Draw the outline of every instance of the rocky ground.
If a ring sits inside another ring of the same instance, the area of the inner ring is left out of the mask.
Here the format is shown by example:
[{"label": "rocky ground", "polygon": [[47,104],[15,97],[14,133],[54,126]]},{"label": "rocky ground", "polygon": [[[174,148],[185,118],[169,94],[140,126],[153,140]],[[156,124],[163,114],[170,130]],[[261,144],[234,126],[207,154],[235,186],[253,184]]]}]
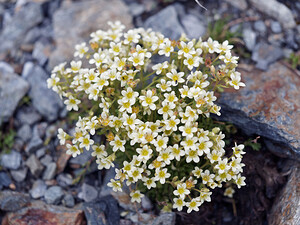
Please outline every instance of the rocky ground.
[{"label": "rocky ground", "polygon": [[[0,167],[0,220],[4,224],[30,224],[30,221],[37,221],[35,224],[157,224],[300,224],[299,166],[300,156],[300,76],[299,65],[300,27],[300,2],[289,0],[253,0],[199,1],[207,10],[203,9],[194,0],[110,0],[0,0],[0,148],[1,152]],[[149,199],[144,198],[138,209],[139,215],[125,194],[111,196],[111,191],[106,185],[114,171],[98,171],[92,157],[87,153],[71,159],[65,152],[65,148],[58,145],[56,134],[59,127],[71,129],[66,109],[57,95],[47,88],[46,81],[53,66],[72,57],[75,45],[86,39],[92,31],[106,27],[107,20],[120,20],[128,27],[141,26],[159,31],[174,40],[184,32],[191,38],[210,35],[219,40],[227,38],[236,45],[237,53],[241,56],[240,69],[247,87],[238,93],[226,92],[219,97],[219,103],[222,107],[222,120],[231,122],[239,128],[241,140],[260,136],[261,150],[257,152],[248,147],[245,160],[246,166],[245,172],[248,186],[236,192],[233,200],[224,197],[218,192],[214,194],[212,203],[204,205],[200,212],[190,215],[183,213],[159,213],[157,206],[153,205]]]}]

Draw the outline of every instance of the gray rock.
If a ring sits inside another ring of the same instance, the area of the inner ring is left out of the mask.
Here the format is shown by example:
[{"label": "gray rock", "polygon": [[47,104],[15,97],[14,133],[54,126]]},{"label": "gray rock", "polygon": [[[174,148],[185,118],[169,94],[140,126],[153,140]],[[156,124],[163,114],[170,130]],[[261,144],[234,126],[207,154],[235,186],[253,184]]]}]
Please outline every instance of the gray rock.
[{"label": "gray rock", "polygon": [[23,40],[25,35],[31,28],[40,23],[43,19],[43,13],[41,8],[39,4],[33,3],[32,2],[27,4],[14,14],[10,22],[4,26],[4,27],[0,35],[0,40],[1,44],[0,49],[0,53],[6,52],[7,51],[13,48],[16,49],[19,47]]},{"label": "gray rock", "polygon": [[245,132],[250,135],[258,135],[265,137],[278,144],[285,146],[285,148],[279,148],[274,150],[280,155],[300,161],[300,119],[299,121],[300,114],[299,110],[300,106],[300,89],[298,88],[300,84],[300,77],[287,67],[279,63],[272,64],[267,72],[256,70],[250,67],[246,70],[241,71],[243,75],[243,80],[247,86],[236,92],[224,92],[218,99],[218,103],[221,107],[221,119],[232,123],[239,127]]},{"label": "gray rock", "polygon": [[7,122],[14,112],[19,102],[27,92],[29,89],[29,85],[26,81],[16,74],[0,70],[0,127],[2,123],[3,122]]},{"label": "gray rock", "polygon": [[187,35],[187,37],[192,39],[194,38],[198,39],[204,35],[205,35],[206,31],[206,21],[202,21],[200,20],[195,16],[191,14],[186,14],[188,15],[184,15],[181,19],[181,22],[185,31],[185,32]]},{"label": "gray rock", "polygon": [[30,141],[26,147],[25,148],[25,152],[28,154],[34,153],[34,152],[42,147],[43,147],[43,141],[40,137],[37,129],[33,129],[33,132],[32,137]]},{"label": "gray rock", "polygon": [[20,129],[18,129],[17,133],[17,137],[21,138],[20,139],[26,143],[32,138],[32,133],[31,128],[28,124],[24,124]]},{"label": "gray rock", "polygon": [[282,32],[282,29],[280,23],[276,21],[271,21],[271,22],[270,26],[273,33],[278,33]]},{"label": "gray rock", "polygon": [[30,74],[33,69],[35,65],[33,62],[29,61],[25,63],[23,67],[22,74],[21,74],[24,79],[25,79],[30,76]]},{"label": "gray rock", "polygon": [[10,178],[6,172],[0,172],[0,190],[4,187],[8,187],[12,182]]},{"label": "gray rock", "polygon": [[43,43],[39,41],[35,43],[34,48],[32,54],[33,58],[36,59],[40,66],[44,66],[48,59],[48,58],[50,51],[50,47]]},{"label": "gray rock", "polygon": [[163,213],[158,216],[153,222],[151,225],[175,225],[176,215],[174,212],[169,212],[171,213]]},{"label": "gray rock", "polygon": [[130,12],[133,16],[138,16],[142,14],[145,10],[145,6],[142,4],[137,3],[133,2],[132,4],[129,4],[129,8]]},{"label": "gray rock", "polygon": [[259,33],[263,35],[264,34],[266,33],[267,29],[267,28],[265,24],[262,20],[257,20],[259,21],[255,21],[254,24],[254,29],[259,32]]},{"label": "gray rock", "polygon": [[[40,149],[36,151],[36,156],[39,158],[43,157],[46,153],[46,149],[47,148],[44,147],[40,148]],[[41,162],[44,166],[44,164],[41,159]]]},{"label": "gray rock", "polygon": [[3,61],[0,61],[0,70],[6,72],[10,73],[14,73],[14,71],[13,67],[12,67],[7,63]]},{"label": "gray rock", "polygon": [[263,13],[268,15],[279,21],[285,29],[295,28],[296,24],[295,20],[291,11],[288,7],[281,3],[275,0],[262,1],[260,0],[250,0],[250,3],[256,8]]},{"label": "gray rock", "polygon": [[44,171],[43,178],[45,180],[49,180],[53,179],[56,173],[56,170],[57,166],[55,162],[51,162],[53,163],[49,163],[47,166],[46,170]]},{"label": "gray rock", "polygon": [[290,30],[292,29],[288,30],[285,33],[285,41],[288,47],[292,48],[292,49],[297,51],[298,49],[298,44],[296,42],[296,38],[295,40],[296,36],[294,30]]},{"label": "gray rock", "polygon": [[117,202],[112,196],[107,196],[100,199],[95,202],[83,203],[83,208],[87,222],[87,225],[96,225],[115,224],[119,224],[120,220],[120,216],[119,209]]},{"label": "gray rock", "polygon": [[84,1],[63,1],[62,6],[54,13],[53,18],[54,38],[56,45],[56,50],[51,54],[48,65],[49,69],[50,70],[58,64],[73,58],[74,48],[75,45],[85,40],[89,39],[90,33],[95,31],[98,29],[108,29],[107,21],[116,20],[120,21],[128,28],[132,27],[132,17],[129,13],[128,7],[124,4],[122,0],[110,0],[108,5],[107,0],[86,0]]},{"label": "gray rock", "polygon": [[180,23],[178,19],[178,15],[176,9],[173,5],[170,5],[162,10],[156,14],[150,17],[145,21],[144,26],[146,28],[151,28],[155,31],[160,32],[163,34],[167,37],[175,40],[179,39],[182,33],[184,33],[184,30]]},{"label": "gray rock", "polygon": [[10,172],[13,179],[18,182],[23,182],[25,180],[27,173],[28,169],[26,166],[25,168],[17,170],[11,170]]},{"label": "gray rock", "polygon": [[72,157],[69,161],[70,164],[77,164],[82,165],[84,164],[91,159],[92,159],[91,152],[89,151],[83,151],[83,153],[76,157]]},{"label": "gray rock", "polygon": [[108,170],[106,170],[105,176],[103,180],[103,182],[99,196],[101,197],[109,195],[111,195],[113,191],[112,188],[107,186],[107,185],[110,181],[110,180],[114,178],[116,174],[115,172],[115,168],[111,168]]},{"label": "gray rock", "polygon": [[48,155],[46,155],[42,158],[41,158],[40,162],[45,166],[46,166],[51,163],[52,163],[53,160],[51,156],[47,154]]},{"label": "gray rock", "polygon": [[63,187],[66,187],[72,185],[73,179],[71,175],[69,174],[61,173],[63,174],[59,174],[56,179],[58,184]]},{"label": "gray rock", "polygon": [[52,204],[56,205],[60,203],[64,195],[63,190],[61,187],[57,186],[53,186],[51,187],[46,191],[44,196],[46,201],[48,204]]},{"label": "gray rock", "polygon": [[253,51],[252,58],[252,60],[256,62],[256,68],[263,70],[267,70],[270,64],[282,58],[283,56],[283,52],[281,48],[270,45],[264,42],[259,42],[255,47]]},{"label": "gray rock", "polygon": [[153,205],[150,199],[146,196],[144,196],[141,200],[141,205],[144,210],[148,211],[152,209],[153,207]]},{"label": "gray rock", "polygon": [[0,192],[0,209],[4,211],[16,211],[24,207],[30,203],[30,199],[29,195],[21,193],[10,191],[2,191],[4,192]]},{"label": "gray rock", "polygon": [[256,35],[255,31],[252,30],[251,27],[248,26],[243,29],[243,39],[248,50],[252,51],[253,50],[256,43]]},{"label": "gray rock", "polygon": [[36,180],[33,184],[33,185],[30,191],[29,191],[32,198],[36,199],[40,198],[44,196],[47,189],[47,186],[43,180]]},{"label": "gray rock", "polygon": [[74,207],[75,203],[74,197],[70,194],[66,194],[63,199],[62,201],[63,205],[70,208]]},{"label": "gray rock", "polygon": [[246,0],[225,0],[233,6],[243,11],[247,9],[248,8],[248,4],[247,4]]},{"label": "gray rock", "polygon": [[90,202],[94,200],[98,197],[98,191],[92,186],[85,183],[84,183],[81,188],[81,192],[78,195],[78,197],[82,199],[86,202]]},{"label": "gray rock", "polygon": [[18,152],[14,150],[12,150],[8,153],[10,154],[2,154],[1,159],[1,166],[8,169],[12,169],[15,170],[19,168],[21,164],[22,160],[21,154]]},{"label": "gray rock", "polygon": [[44,168],[43,166],[38,159],[33,153],[28,159],[27,158],[26,164],[33,176],[38,177],[40,175]]},{"label": "gray rock", "polygon": [[41,35],[41,29],[39,27],[35,27],[31,29],[27,32],[27,33],[23,41],[24,44],[34,44],[38,39]]},{"label": "gray rock", "polygon": [[32,103],[35,109],[49,121],[53,121],[57,119],[59,115],[59,111],[63,108],[63,103],[62,101],[56,93],[49,89],[48,90],[46,79],[47,81],[48,76],[44,70],[40,67],[35,65],[26,77],[26,79],[31,85],[31,87],[29,91],[29,95],[32,101]]},{"label": "gray rock", "polygon": [[24,106],[26,107],[22,107],[17,111],[16,118],[20,124],[25,124],[32,125],[42,119],[41,118],[41,117],[37,112],[32,106]]}]

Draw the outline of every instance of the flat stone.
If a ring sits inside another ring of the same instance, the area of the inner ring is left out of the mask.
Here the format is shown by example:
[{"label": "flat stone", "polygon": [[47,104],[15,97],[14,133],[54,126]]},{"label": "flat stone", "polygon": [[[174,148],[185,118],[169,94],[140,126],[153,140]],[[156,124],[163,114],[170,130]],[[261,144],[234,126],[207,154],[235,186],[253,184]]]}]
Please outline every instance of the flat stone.
[{"label": "flat stone", "polygon": [[60,203],[64,195],[63,190],[61,187],[57,186],[53,186],[51,187],[46,191],[44,196],[46,201],[48,204],[52,204],[56,205]]},{"label": "flat stone", "polygon": [[9,191],[4,191],[0,192],[0,209],[4,211],[14,211],[18,210],[22,208],[30,203],[30,199],[29,195],[17,192]]},{"label": "flat stone", "polygon": [[206,34],[206,25],[207,27],[206,21],[202,21],[197,17],[191,14],[186,14],[182,16],[181,21],[182,24],[186,34],[188,38],[194,39],[192,38],[198,39]]},{"label": "flat stone", "polygon": [[42,147],[43,147],[43,143],[44,144],[42,139],[41,139],[37,129],[33,129],[32,139],[31,137],[30,141],[25,148],[25,152],[28,154],[31,154],[35,152]]},{"label": "flat stone", "polygon": [[47,186],[43,180],[36,180],[33,184],[33,185],[30,191],[30,194],[32,198],[36,199],[40,198],[44,196],[47,189]]},{"label": "flat stone", "polygon": [[69,174],[62,173],[58,175],[56,179],[58,184],[63,187],[66,187],[72,185],[73,179],[71,175]]},{"label": "flat stone", "polygon": [[1,166],[8,169],[12,169],[15,170],[19,168],[21,164],[22,158],[20,153],[14,150],[12,150],[8,153],[10,154],[2,154],[1,157]]},{"label": "flat stone", "polygon": [[[36,151],[36,156],[39,158],[43,157],[46,153],[46,147],[44,147],[40,148],[40,149]],[[41,163],[44,165],[42,161]]]},{"label": "flat stone", "polygon": [[145,6],[142,4],[137,3],[133,2],[134,3],[129,4],[129,8],[130,12],[133,16],[138,16],[142,14],[145,10]]},{"label": "flat stone", "polygon": [[282,32],[282,29],[280,23],[276,21],[271,21],[271,22],[270,26],[273,33],[278,33]]},{"label": "flat stone", "polygon": [[148,211],[152,209],[153,207],[153,205],[150,199],[146,196],[144,196],[141,200],[141,205],[144,210]]},{"label": "flat stone", "polygon": [[48,44],[43,43],[39,41],[35,43],[34,48],[32,54],[33,58],[36,59],[40,66],[44,66],[46,63],[50,55],[51,50],[50,49],[50,45]]},{"label": "flat stone", "polygon": [[276,143],[280,143],[288,148],[282,148],[281,154],[293,159],[300,160],[300,114],[299,110],[300,106],[300,77],[291,70],[280,63],[276,63],[271,65],[267,72],[256,70],[251,66],[247,69],[241,70],[246,87],[242,88],[238,92],[229,90],[222,94],[217,103],[221,106],[221,119],[227,121],[231,122],[239,127],[249,135],[253,134],[260,135],[269,139]]},{"label": "flat stone", "polygon": [[296,23],[292,13],[290,9],[285,5],[275,0],[269,0],[265,1],[257,0],[249,0],[252,5],[256,8],[263,13],[268,15],[268,16],[272,17],[280,22],[285,29],[293,28],[296,27]]},{"label": "flat stone", "polygon": [[98,225],[115,224],[119,224],[120,222],[120,217],[119,208],[117,203],[112,196],[108,196],[101,198],[95,202],[84,203],[83,206],[84,213],[87,220],[87,225]]},{"label": "flat stone", "polygon": [[40,162],[45,166],[46,166],[50,163],[52,163],[53,159],[50,155],[46,154],[48,155],[46,155],[42,158],[41,158]]},{"label": "flat stone", "polygon": [[167,225],[175,225],[176,215],[174,212],[169,212],[171,213],[163,213],[158,216],[152,223],[151,225],[162,225],[160,224]]},{"label": "flat stone", "polygon": [[62,101],[57,94],[47,87],[47,79],[49,78],[45,71],[40,67],[41,66],[35,65],[31,70],[25,78],[29,83],[30,83],[31,87],[29,91],[29,95],[32,101],[32,103],[35,109],[43,116],[49,121],[53,121],[57,119],[60,111],[64,106]]},{"label": "flat stone", "polygon": [[41,173],[42,172],[44,167],[43,166],[38,159],[33,153],[28,159],[27,158],[26,164],[33,176],[38,177]]},{"label": "flat stone", "polygon": [[98,197],[98,193],[97,189],[92,186],[88,184],[84,183],[81,188],[81,192],[78,195],[78,197],[82,199],[86,202],[90,202],[94,200]]},{"label": "flat stone", "polygon": [[231,5],[243,11],[247,9],[248,8],[248,4],[247,4],[246,0],[227,0],[225,1],[231,4]]},{"label": "flat stone", "polygon": [[283,57],[283,50],[280,48],[276,46],[270,45],[264,42],[260,42],[254,47],[252,55],[252,60],[256,62],[256,68],[266,71],[269,67],[270,64],[275,62]]},{"label": "flat stone", "polygon": [[34,201],[30,206],[17,211],[12,213],[7,213],[3,221],[2,225],[20,224],[30,224],[29,221],[37,225],[45,225],[60,224],[77,225],[81,225],[85,223],[83,211],[79,209],[71,209],[64,207],[60,206],[48,205],[41,201]]},{"label": "flat stone", "polygon": [[243,30],[243,39],[248,50],[253,51],[254,47],[256,43],[256,32],[252,30],[253,29],[249,26],[246,26]]},{"label": "flat stone", "polygon": [[26,143],[30,140],[32,136],[32,132],[31,128],[28,124],[24,124],[20,129],[18,129],[17,133],[17,137],[21,138],[20,139]]},{"label": "flat stone", "polygon": [[20,8],[13,16],[10,22],[4,26],[3,30],[0,34],[0,42],[1,44],[0,49],[0,53],[2,53],[12,49],[16,49],[19,47],[23,40],[26,33],[33,27],[42,22],[43,18],[43,13],[41,8],[39,4],[33,3],[31,2]]},{"label": "flat stone", "polygon": [[300,169],[298,164],[293,169],[290,175],[287,183],[281,192],[277,196],[273,205],[271,212],[268,216],[268,220],[269,224],[283,225],[290,224],[300,224],[300,197],[299,193],[300,181]]},{"label": "flat stone", "polygon": [[0,70],[6,72],[10,73],[14,73],[14,70],[12,66],[7,63],[3,61],[0,61]]},{"label": "flat stone", "polygon": [[51,162],[53,163],[49,163],[47,166],[45,172],[44,170],[43,179],[45,180],[49,180],[53,179],[56,173],[56,169],[57,167],[55,162]]},{"label": "flat stone", "polygon": [[267,28],[264,22],[265,21],[259,20],[257,21],[255,21],[254,24],[254,29],[260,33],[261,34],[265,34],[267,30]]},{"label": "flat stone", "polygon": [[74,207],[75,203],[74,197],[70,194],[66,194],[63,199],[62,201],[63,205],[70,208]]},{"label": "flat stone", "polygon": [[75,164],[82,165],[84,164],[91,159],[92,159],[91,152],[89,151],[82,151],[84,152],[76,157],[72,157],[69,161],[70,164]]},{"label": "flat stone", "polygon": [[[155,32],[160,32],[168,38],[176,40],[180,38],[181,34],[185,32],[178,19],[178,15],[175,6],[171,5],[167,7],[166,7],[156,14],[150,17],[145,21],[144,26],[146,28],[152,28]],[[166,21],[167,22],[162,22],[162,21]]]},{"label": "flat stone", "polygon": [[6,172],[0,172],[0,190],[4,187],[9,187],[9,186],[12,182],[10,178]]},{"label": "flat stone", "polygon": [[20,124],[25,124],[32,125],[41,120],[41,115],[39,115],[37,111],[31,106],[27,106],[19,108],[16,114],[16,118]]},{"label": "flat stone", "polygon": [[63,172],[68,162],[71,157],[72,156],[66,153],[67,149],[66,146],[57,146],[56,150],[57,150],[59,156],[58,157],[57,162],[56,160],[57,166],[57,173],[59,174]]},{"label": "flat stone", "polygon": [[7,122],[9,119],[13,114],[19,102],[29,90],[29,85],[26,81],[16,74],[0,70],[0,127],[2,123],[3,122]]},{"label": "flat stone", "polygon": [[64,1],[59,9],[55,12],[53,17],[54,37],[56,45],[56,50],[51,54],[48,65],[50,70],[59,63],[73,59],[74,48],[76,44],[88,39],[91,33],[99,29],[108,29],[107,21],[120,21],[128,28],[132,27],[132,18],[126,5],[120,0],[110,0],[108,5],[107,0],[86,0],[84,1]]},{"label": "flat stone", "polygon": [[26,167],[22,168],[24,169],[15,170],[11,170],[10,172],[12,177],[15,181],[20,182],[24,181],[27,175],[28,168]]}]

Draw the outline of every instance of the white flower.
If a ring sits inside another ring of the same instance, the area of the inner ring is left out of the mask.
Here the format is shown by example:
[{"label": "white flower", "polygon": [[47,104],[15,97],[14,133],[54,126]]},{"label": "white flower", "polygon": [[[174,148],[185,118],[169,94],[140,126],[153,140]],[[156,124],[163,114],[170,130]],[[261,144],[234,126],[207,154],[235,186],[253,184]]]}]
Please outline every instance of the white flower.
[{"label": "white flower", "polygon": [[236,179],[235,182],[238,188],[241,188],[241,186],[245,186],[246,185],[245,180],[246,178],[241,176],[241,174],[238,174]]},{"label": "white flower", "polygon": [[167,168],[163,168],[165,169],[156,169],[155,174],[155,178],[157,181],[158,179],[160,183],[163,184],[165,183],[165,180],[171,176],[171,174],[167,172]]},{"label": "white flower", "polygon": [[125,148],[124,146],[126,142],[126,140],[121,140],[118,135],[116,135],[113,141],[110,142],[110,145],[113,146],[113,150],[115,153],[118,149],[119,150],[123,152],[125,152]]},{"label": "white flower", "polygon": [[227,187],[229,188],[226,188],[224,192],[224,196],[226,196],[230,198],[232,198],[234,193],[235,193],[235,190],[231,187]]},{"label": "white flower", "polygon": [[117,43],[117,44],[113,42],[110,42],[110,47],[109,52],[115,55],[116,56],[120,54],[122,49],[121,43]]},{"label": "white flower", "polygon": [[126,91],[124,90],[121,91],[121,93],[124,97],[125,102],[126,101],[130,101],[131,104],[134,104],[136,100],[136,99],[139,95],[139,93],[134,91],[133,91],[131,87],[128,87]]},{"label": "white flower", "polygon": [[204,42],[204,45],[207,49],[208,47],[208,52],[210,53],[214,53],[214,52],[218,53],[222,52],[221,51],[219,47],[220,44],[216,41],[213,41],[212,38],[210,38],[206,41],[208,42]]},{"label": "white flower", "polygon": [[187,43],[186,43],[182,41],[180,43],[180,50],[178,51],[178,55],[182,55],[183,53],[184,57],[187,57],[191,55],[194,55],[196,52],[193,46],[194,45],[192,41],[191,41]]},{"label": "white flower", "polygon": [[185,140],[180,143],[184,148],[185,152],[188,153],[190,149],[195,150],[197,149],[197,144],[196,146],[197,138],[195,137],[191,138],[185,138]]},{"label": "white flower", "polygon": [[139,119],[136,119],[136,115],[134,112],[133,114],[129,116],[128,114],[124,113],[122,118],[124,122],[124,125],[129,127],[133,130],[134,130],[136,126],[139,122]]},{"label": "white flower", "polygon": [[124,40],[124,44],[136,43],[140,42],[139,41],[140,36],[136,30],[129,30],[128,32],[124,34],[125,39]]},{"label": "white flower", "polygon": [[163,101],[165,102],[162,102],[162,109],[161,107],[158,111],[157,110],[158,114],[163,115],[163,119],[166,120],[167,120],[170,115],[170,118],[173,114],[173,109],[175,108],[175,104],[171,103],[171,104],[167,102]]},{"label": "white flower", "polygon": [[183,62],[183,64],[187,66],[189,70],[191,70],[195,67],[196,68],[199,66],[200,62],[203,63],[203,59],[197,56],[195,56],[189,55]]},{"label": "white flower", "polygon": [[164,63],[160,63],[156,64],[151,68],[156,71],[156,75],[157,73],[158,75],[162,73],[160,72],[164,71],[162,70],[168,68],[168,62],[165,61]]},{"label": "white flower", "polygon": [[148,105],[151,110],[155,110],[156,109],[156,105],[153,103],[156,102],[159,98],[156,96],[154,96],[151,90],[149,90],[146,92],[146,96],[142,96],[138,97],[142,100],[142,106],[147,107]]},{"label": "white flower", "polygon": [[75,157],[81,153],[77,145],[75,145],[67,144],[66,146],[68,150],[65,152],[68,154],[73,156],[71,157]]},{"label": "white flower", "polygon": [[179,183],[176,188],[177,188],[177,189],[173,191],[174,195],[178,196],[182,199],[184,199],[186,195],[190,194],[190,191],[187,189],[186,184],[187,183]]},{"label": "white flower", "polygon": [[164,43],[159,46],[160,50],[158,52],[159,55],[164,55],[168,57],[169,57],[171,52],[173,52],[174,48],[172,47],[171,42],[170,40],[166,39]]},{"label": "white flower", "polygon": [[86,52],[87,52],[89,48],[87,47],[85,42],[82,43],[78,45],[75,45],[76,52],[74,53],[74,57],[80,56],[78,57],[81,58],[82,58]]},{"label": "white flower", "polygon": [[82,64],[82,62],[80,61],[75,62],[77,61],[71,61],[70,66],[71,64],[71,69],[68,68],[66,72],[68,73],[72,72],[74,73],[78,73],[81,68]]},{"label": "white flower", "polygon": [[64,129],[60,128],[58,130],[58,135],[57,136],[60,141],[60,145],[64,145],[67,137],[67,133],[62,130]]},{"label": "white flower", "polygon": [[184,83],[185,81],[182,77],[184,76],[184,72],[177,72],[177,70],[173,69],[172,68],[171,72],[166,74],[167,77],[172,80],[172,84],[173,86],[177,86],[179,82],[180,83]]},{"label": "white flower", "polygon": [[144,55],[143,53],[139,54],[136,52],[132,54],[132,56],[127,59],[133,63],[133,66],[137,66],[141,65],[140,66],[144,65]]},{"label": "white flower", "polygon": [[187,213],[189,213],[194,210],[195,211],[199,211],[199,207],[201,204],[202,203],[196,200],[198,199],[192,199],[190,202],[186,203],[186,205],[188,208]]},{"label": "white flower", "polygon": [[131,202],[136,202],[140,203],[141,202],[141,198],[144,197],[144,194],[143,194],[139,192],[141,191],[137,190],[130,193],[131,198]]},{"label": "white flower", "polygon": [[233,72],[233,74],[232,72],[230,76],[231,80],[229,82],[230,85],[234,87],[234,89],[238,90],[240,86],[241,87],[243,87],[246,85],[242,82],[240,82],[241,80],[241,76],[239,72]]},{"label": "white flower", "polygon": [[94,157],[101,158],[101,157],[105,157],[107,156],[107,152],[105,150],[105,145],[99,145],[101,146],[95,145],[92,146],[93,152],[90,154]]},{"label": "white flower", "polygon": [[137,148],[136,150],[138,154],[139,152],[138,160],[143,161],[145,163],[149,160],[152,155],[151,156],[152,152],[153,152],[151,148],[148,147],[150,146],[145,145],[141,148]]},{"label": "white flower", "polygon": [[236,64],[239,62],[237,61],[239,57],[234,56],[233,57],[229,51],[224,54],[226,55],[221,55],[219,58],[225,62],[227,64],[229,63]]},{"label": "white flower", "polygon": [[81,148],[86,148],[86,150],[89,150],[91,145],[95,144],[93,143],[95,142],[91,139],[90,138],[90,134],[89,136],[88,134],[84,136],[79,138],[80,145],[78,146]]},{"label": "white flower", "polygon": [[64,101],[64,104],[66,104],[68,112],[69,110],[70,112],[73,108],[74,111],[78,111],[78,104],[82,103],[81,102],[80,100],[76,99],[71,95],[68,99]]},{"label": "white flower", "polygon": [[174,115],[170,117],[169,120],[168,120],[164,123],[166,123],[166,130],[178,131],[177,130],[177,126],[180,122],[180,120],[176,118],[176,116]]},{"label": "white flower", "polygon": [[112,187],[114,189],[112,190],[116,192],[118,191],[122,192],[123,191],[122,189],[122,185],[120,181],[117,181],[113,179],[111,179],[109,183],[107,185],[108,187]]},{"label": "white flower", "polygon": [[213,182],[213,178],[216,176],[214,174],[210,174],[209,170],[205,170],[205,171],[201,173],[202,183],[204,184],[208,183]]},{"label": "white flower", "polygon": [[167,144],[169,139],[168,137],[158,136],[157,135],[156,140],[154,143],[157,152],[161,151],[167,148]]},{"label": "white flower", "polygon": [[166,82],[166,81],[165,79],[161,79],[159,84],[156,85],[156,87],[161,89],[162,92],[167,92],[165,91],[170,92],[171,90],[171,83],[172,85],[171,81]]}]

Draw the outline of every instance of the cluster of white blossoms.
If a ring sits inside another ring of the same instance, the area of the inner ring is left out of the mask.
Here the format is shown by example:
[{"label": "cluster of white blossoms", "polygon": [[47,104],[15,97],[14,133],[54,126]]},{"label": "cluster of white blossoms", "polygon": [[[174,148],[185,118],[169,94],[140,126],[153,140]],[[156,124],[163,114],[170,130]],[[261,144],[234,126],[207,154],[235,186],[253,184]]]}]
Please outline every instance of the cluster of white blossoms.
[{"label": "cluster of white blossoms", "polygon": [[[85,116],[80,116],[73,134],[67,134],[61,128],[58,135],[61,144],[66,144],[69,154],[75,157],[85,150],[91,151],[96,160],[99,169],[114,167],[114,161],[119,158],[123,159],[116,170],[116,177],[107,184],[117,191],[121,191],[124,184],[128,185],[131,190],[132,201],[140,202],[143,195],[140,187],[149,190],[166,186],[171,190],[169,197],[173,207],[180,211],[187,206],[187,212],[196,211],[203,202],[211,200],[212,189],[230,184],[236,184],[238,188],[246,184],[242,175],[244,165],[242,161],[244,145],[236,145],[229,152],[225,150],[224,135],[218,127],[211,130],[204,130],[203,122],[211,113],[220,115],[220,107],[214,103],[216,99],[214,93],[221,89],[231,87],[238,89],[245,84],[241,82],[241,74],[236,71],[238,57],[231,55],[232,46],[227,41],[220,43],[210,38],[206,41],[198,40],[190,40],[183,35],[179,41],[173,41],[150,29],[137,28],[122,32],[126,28],[120,22],[110,23],[107,31],[99,30],[91,34],[88,48],[86,42],[76,46],[75,61],[70,62],[70,68],[65,68],[65,62],[55,67],[47,84],[63,98],[68,110],[78,111]],[[96,135],[106,135],[106,140],[102,139],[103,143],[96,143],[92,138]],[[159,55],[160,63],[153,64],[151,57]],[[228,197],[234,192],[228,188]]]}]

